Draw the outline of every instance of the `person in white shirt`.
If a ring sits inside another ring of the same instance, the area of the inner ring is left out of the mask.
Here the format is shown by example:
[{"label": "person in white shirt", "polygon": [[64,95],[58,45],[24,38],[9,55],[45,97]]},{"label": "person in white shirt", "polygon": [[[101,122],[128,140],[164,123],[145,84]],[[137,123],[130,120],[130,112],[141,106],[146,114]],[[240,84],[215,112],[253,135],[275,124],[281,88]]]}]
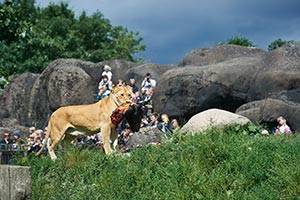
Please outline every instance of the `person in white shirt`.
[{"label": "person in white shirt", "polygon": [[103,69],[104,70],[102,74],[102,78],[103,76],[107,76],[108,80],[108,81],[112,81],[112,76],[111,67],[107,65],[105,65]]},{"label": "person in white shirt", "polygon": [[156,81],[153,79],[151,79],[151,74],[149,73],[147,73],[144,80],[143,81],[141,85],[141,90],[143,91],[147,90],[151,88],[155,88],[156,86]]}]

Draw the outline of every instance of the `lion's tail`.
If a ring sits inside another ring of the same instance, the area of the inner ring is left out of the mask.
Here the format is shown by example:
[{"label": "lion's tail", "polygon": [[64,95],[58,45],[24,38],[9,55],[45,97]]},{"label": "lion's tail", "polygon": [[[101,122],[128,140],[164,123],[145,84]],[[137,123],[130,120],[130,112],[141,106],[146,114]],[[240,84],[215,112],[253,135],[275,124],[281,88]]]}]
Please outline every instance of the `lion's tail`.
[{"label": "lion's tail", "polygon": [[38,156],[40,155],[46,146],[48,142],[49,138],[50,140],[51,126],[51,121],[50,119],[48,124],[46,133],[44,143],[43,143],[41,148],[40,149],[35,155]]}]

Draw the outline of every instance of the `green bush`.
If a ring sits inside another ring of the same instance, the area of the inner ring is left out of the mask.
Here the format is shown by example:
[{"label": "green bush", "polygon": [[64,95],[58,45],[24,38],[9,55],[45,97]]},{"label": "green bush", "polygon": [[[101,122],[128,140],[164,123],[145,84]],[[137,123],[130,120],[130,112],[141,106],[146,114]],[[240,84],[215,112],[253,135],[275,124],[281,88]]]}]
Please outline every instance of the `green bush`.
[{"label": "green bush", "polygon": [[19,161],[23,164],[31,166],[33,185],[33,199],[117,199],[251,199],[296,199],[300,197],[300,136],[271,136],[267,137],[256,134],[249,135],[243,131],[252,129],[253,133],[258,133],[259,129],[246,127],[247,128],[233,126],[222,129],[211,129],[204,134],[194,135],[185,135],[177,134],[159,146],[150,146],[134,150],[129,155],[123,154],[119,155],[107,156],[96,150],[82,150],[71,148],[59,153],[57,162],[52,162],[48,156],[39,158],[33,156]]},{"label": "green bush", "polygon": [[250,40],[243,36],[238,35],[236,36],[235,36],[231,38],[224,42],[218,43],[221,44],[230,44],[242,46],[247,47],[255,47],[254,43]]},{"label": "green bush", "polygon": [[280,39],[275,40],[268,45],[268,50],[271,51],[276,49],[288,43],[292,43],[295,41],[290,40],[292,41],[289,41],[283,40],[279,38]]},{"label": "green bush", "polygon": [[16,73],[22,73],[27,71],[39,73],[52,61],[59,58],[76,58],[94,62],[98,62],[111,59],[124,59],[132,61],[139,60],[134,56],[145,49],[142,40],[137,32],[132,32],[121,26],[113,26],[108,19],[105,18],[102,13],[97,12],[89,16],[83,11],[78,18],[66,3],[50,4],[44,8],[37,7],[34,0],[5,0],[0,3],[0,76],[7,77]]}]

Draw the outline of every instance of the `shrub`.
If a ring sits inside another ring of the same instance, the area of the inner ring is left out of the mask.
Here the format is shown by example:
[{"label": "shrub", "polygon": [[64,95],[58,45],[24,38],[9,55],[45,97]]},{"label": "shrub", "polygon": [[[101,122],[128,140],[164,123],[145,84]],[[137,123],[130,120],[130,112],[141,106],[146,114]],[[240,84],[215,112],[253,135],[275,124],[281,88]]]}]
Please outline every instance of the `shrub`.
[{"label": "shrub", "polygon": [[242,46],[247,47],[255,47],[254,43],[250,40],[243,36],[238,35],[236,36],[235,36],[231,38],[224,42],[219,43],[222,44],[230,44]]}]

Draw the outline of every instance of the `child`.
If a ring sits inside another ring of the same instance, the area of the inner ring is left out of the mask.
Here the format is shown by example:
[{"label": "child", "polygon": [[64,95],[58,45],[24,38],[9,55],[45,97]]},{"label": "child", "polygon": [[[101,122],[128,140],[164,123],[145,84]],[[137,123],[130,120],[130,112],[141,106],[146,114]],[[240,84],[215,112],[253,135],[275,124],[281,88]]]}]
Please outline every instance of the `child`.
[{"label": "child", "polygon": [[111,90],[112,90],[112,85],[111,81],[109,81],[108,77],[105,75],[103,75],[101,80],[98,86],[98,88],[99,92],[98,90],[97,100],[101,100],[102,98],[107,96],[109,95]]},{"label": "child", "polygon": [[281,116],[280,115],[277,119],[278,125],[275,132],[276,135],[283,134],[290,134],[292,133],[290,127],[287,125],[286,120],[286,119]]}]

